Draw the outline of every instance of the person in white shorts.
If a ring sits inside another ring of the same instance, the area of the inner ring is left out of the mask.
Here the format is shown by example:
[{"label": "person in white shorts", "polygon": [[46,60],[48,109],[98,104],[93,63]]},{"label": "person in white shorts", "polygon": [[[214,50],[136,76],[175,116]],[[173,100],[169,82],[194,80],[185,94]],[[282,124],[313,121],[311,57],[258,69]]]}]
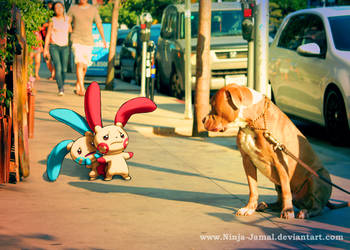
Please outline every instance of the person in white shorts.
[{"label": "person in white shorts", "polygon": [[76,70],[77,79],[75,92],[77,95],[84,96],[85,90],[84,82],[86,71],[88,66],[91,65],[92,51],[94,43],[92,32],[92,26],[94,21],[100,34],[105,48],[108,47],[106,43],[101,19],[97,9],[93,5],[88,4],[88,0],[80,0],[79,5],[74,5],[69,9],[68,14],[72,22],[73,30],[71,36],[72,46],[72,50],[75,58]]}]

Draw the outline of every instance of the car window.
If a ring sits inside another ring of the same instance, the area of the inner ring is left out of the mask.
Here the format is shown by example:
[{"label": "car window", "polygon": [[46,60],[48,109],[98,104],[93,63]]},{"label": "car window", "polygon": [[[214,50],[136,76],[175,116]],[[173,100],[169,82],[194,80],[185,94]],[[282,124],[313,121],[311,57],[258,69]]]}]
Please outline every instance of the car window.
[{"label": "car window", "polygon": [[125,43],[130,43],[131,42],[132,32],[129,32],[125,39]]},{"label": "car window", "polygon": [[158,26],[151,26],[151,30],[150,39],[156,43],[157,43],[160,33],[160,27]]},{"label": "car window", "polygon": [[305,31],[307,28],[307,15],[298,15],[290,18],[288,22],[282,32],[277,46],[280,47],[292,50],[295,50],[302,44]]},{"label": "car window", "polygon": [[305,31],[304,37],[302,43],[303,44],[311,43],[315,43],[319,45],[320,49],[321,55],[325,55],[327,48],[326,35],[324,25],[322,20],[319,16],[315,15],[309,15],[308,18],[308,25]]},{"label": "car window", "polygon": [[[242,33],[242,24],[243,16],[241,10],[226,10],[224,11],[213,11],[211,18],[211,36],[215,37],[226,36],[240,36]],[[199,12],[191,12],[191,35],[194,39],[198,36],[199,16]],[[184,25],[184,22],[181,23]]]},{"label": "car window", "polygon": [[121,46],[124,41],[126,38],[128,34],[128,30],[124,30],[122,31],[118,31],[117,40],[117,46]]},{"label": "car window", "polygon": [[328,17],[329,21],[333,38],[334,44],[337,50],[350,51],[350,37],[347,31],[350,26],[350,16],[337,16],[335,17]]},{"label": "car window", "polygon": [[173,10],[172,9],[169,11],[169,15],[168,22],[166,28],[166,33],[165,33],[167,38],[174,38],[174,36],[176,33],[177,15],[177,13]]},{"label": "car window", "polygon": [[324,25],[322,20],[319,16],[311,14],[303,14],[291,18],[288,22],[281,35],[278,45],[280,47],[295,50],[301,45],[309,43],[315,43],[319,45],[320,49],[321,55],[325,55],[327,48],[327,42],[325,30]]},{"label": "car window", "polygon": [[169,18],[168,14],[168,10],[165,10],[164,14],[163,15],[162,24],[160,36],[163,37],[164,37],[165,33],[168,23],[168,18]]},{"label": "car window", "polygon": [[137,37],[138,39],[137,35],[137,31],[133,31],[135,32],[132,32],[131,39],[132,42],[137,42]]},{"label": "car window", "polygon": [[184,39],[185,37],[185,18],[184,13],[181,13],[180,16],[180,20],[179,18],[180,22],[180,39]]}]

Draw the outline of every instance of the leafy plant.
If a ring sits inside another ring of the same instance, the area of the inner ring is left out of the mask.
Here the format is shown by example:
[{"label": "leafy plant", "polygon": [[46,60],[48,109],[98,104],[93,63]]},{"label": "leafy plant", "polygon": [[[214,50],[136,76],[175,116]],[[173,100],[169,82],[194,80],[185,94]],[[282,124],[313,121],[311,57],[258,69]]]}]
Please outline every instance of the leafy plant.
[{"label": "leafy plant", "polygon": [[0,89],[0,117],[6,114],[5,110],[9,110],[11,103],[12,97],[13,99],[13,95],[12,91],[11,91],[7,89]]},{"label": "leafy plant", "polygon": [[12,17],[12,6],[16,6],[20,10],[23,21],[24,21],[26,37],[26,42],[28,46],[29,52],[33,48],[38,47],[42,41],[38,41],[34,33],[35,31],[39,31],[42,25],[51,17],[53,12],[44,7],[42,0],[0,0],[0,38],[3,39],[6,33],[7,38],[7,42],[6,49],[0,49],[0,60],[4,61],[8,65],[12,65],[15,54],[21,52],[20,43],[19,45],[17,34],[16,25],[10,23],[16,21],[14,17],[16,16]]},{"label": "leafy plant", "polygon": [[[120,24],[121,23],[125,24],[130,28],[137,24],[138,17],[144,12],[148,12],[152,15],[153,19],[160,22],[163,10],[170,4],[178,2],[182,2],[175,0],[125,0],[122,4],[119,10],[119,16],[118,20]],[[113,9],[113,1],[109,1],[99,8],[99,12],[101,17],[103,21],[107,23],[111,22]]]}]

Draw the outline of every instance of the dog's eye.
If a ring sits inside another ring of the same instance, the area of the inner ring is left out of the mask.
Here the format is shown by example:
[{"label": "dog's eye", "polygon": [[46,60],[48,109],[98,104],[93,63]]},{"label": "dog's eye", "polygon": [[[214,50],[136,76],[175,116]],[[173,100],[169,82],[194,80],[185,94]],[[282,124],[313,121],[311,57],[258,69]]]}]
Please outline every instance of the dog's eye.
[{"label": "dog's eye", "polygon": [[77,153],[80,155],[82,152],[81,148],[78,148]]},{"label": "dog's eye", "polygon": [[122,133],[120,133],[121,138],[124,138],[126,136]]},{"label": "dog's eye", "polygon": [[95,146],[93,140],[91,143],[92,146]]},{"label": "dog's eye", "polygon": [[109,135],[107,135],[103,136],[104,141],[105,140],[108,140],[109,139]]}]

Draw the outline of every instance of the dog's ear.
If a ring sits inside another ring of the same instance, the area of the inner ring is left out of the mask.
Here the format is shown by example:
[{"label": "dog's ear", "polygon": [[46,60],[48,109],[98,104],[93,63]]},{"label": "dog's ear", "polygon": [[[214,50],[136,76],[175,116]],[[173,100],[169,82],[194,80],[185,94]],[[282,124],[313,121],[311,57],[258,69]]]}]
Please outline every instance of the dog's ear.
[{"label": "dog's ear", "polygon": [[232,108],[236,110],[240,108],[241,106],[241,99],[242,99],[239,91],[238,90],[234,90],[230,89],[231,90],[226,90],[225,93],[228,103],[232,106]]},{"label": "dog's ear", "polygon": [[249,89],[244,87],[238,86],[234,86],[236,87],[227,88],[225,92],[226,97],[231,106],[235,109],[238,109],[242,107],[243,106],[248,106],[252,104],[252,100],[253,98],[251,93]]}]

